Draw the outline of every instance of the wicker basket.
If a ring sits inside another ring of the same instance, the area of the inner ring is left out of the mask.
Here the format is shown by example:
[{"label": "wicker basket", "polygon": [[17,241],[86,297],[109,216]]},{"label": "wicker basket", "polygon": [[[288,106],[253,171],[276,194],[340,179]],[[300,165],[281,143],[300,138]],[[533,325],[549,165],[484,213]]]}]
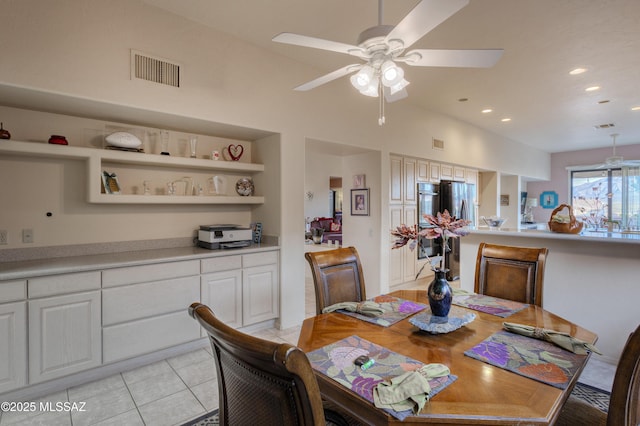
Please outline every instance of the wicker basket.
[{"label": "wicker basket", "polygon": [[[560,233],[564,233],[575,234],[580,233],[583,227],[583,223],[576,220],[575,216],[573,215],[571,206],[566,204],[562,204],[555,208],[552,213],[550,219],[548,223],[549,229],[553,232]],[[565,208],[567,208],[569,212],[569,216],[570,220],[569,223],[561,223],[553,221],[553,217],[562,210]]]}]

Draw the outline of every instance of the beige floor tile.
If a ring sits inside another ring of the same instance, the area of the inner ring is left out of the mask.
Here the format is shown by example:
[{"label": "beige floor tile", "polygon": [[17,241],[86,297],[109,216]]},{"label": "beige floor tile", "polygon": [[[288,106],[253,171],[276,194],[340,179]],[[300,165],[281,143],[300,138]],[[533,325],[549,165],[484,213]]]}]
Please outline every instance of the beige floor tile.
[{"label": "beige floor tile", "polygon": [[128,388],[137,406],[140,406],[176,393],[186,389],[187,387],[181,378],[172,370],[170,371],[164,371],[157,375],[129,384]]},{"label": "beige floor tile", "polygon": [[[22,426],[26,425],[33,426],[70,426],[72,425],[70,412],[47,412],[37,411],[28,413],[24,412],[15,413],[17,412],[2,413],[2,417],[0,417],[0,425],[5,426]],[[31,414],[26,416],[23,414]]]},{"label": "beige floor tile", "polygon": [[180,392],[150,403],[139,407],[140,414],[146,425],[161,426],[179,425],[202,414],[206,414],[203,406],[189,390],[185,390]]},{"label": "beige floor tile", "polygon": [[127,385],[130,385],[139,381],[142,381],[147,379],[164,373],[173,371],[168,362],[163,360],[163,361],[156,362],[139,368],[137,369],[122,373],[122,377]]},{"label": "beige floor tile", "polygon": [[188,387],[192,387],[210,380],[214,380],[216,377],[216,371],[214,361],[213,359],[208,359],[198,363],[189,365],[175,370],[176,372]]},{"label": "beige floor tile", "polygon": [[91,426],[145,426],[145,425],[137,409],[134,409],[118,415],[107,419],[103,421],[96,423]]},{"label": "beige floor tile", "polygon": [[73,387],[68,389],[69,401],[74,402],[81,402],[100,394],[111,391],[127,389],[120,373],[115,375],[79,386]]},{"label": "beige floor tile", "polygon": [[72,412],[71,415],[74,426],[83,426],[90,425],[108,419],[112,417],[126,412],[136,408],[131,395],[126,387],[119,389],[114,389],[106,391],[89,398],[82,398],[80,401],[86,402],[84,412]]},{"label": "beige floor tile", "polygon": [[205,408],[209,412],[219,407],[219,399],[218,384],[217,380],[211,380],[206,382],[202,383],[191,388],[191,390],[200,402]]},{"label": "beige floor tile", "polygon": [[194,351],[190,352],[174,357],[167,359],[167,361],[174,370],[180,368],[207,360],[212,360],[212,355],[204,349],[199,349]]}]

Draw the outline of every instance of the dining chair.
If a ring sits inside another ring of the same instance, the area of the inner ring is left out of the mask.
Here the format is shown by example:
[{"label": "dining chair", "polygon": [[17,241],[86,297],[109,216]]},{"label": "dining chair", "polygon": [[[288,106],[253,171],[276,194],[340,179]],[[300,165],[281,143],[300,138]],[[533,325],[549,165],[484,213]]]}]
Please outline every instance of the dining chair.
[{"label": "dining chair", "polygon": [[304,254],[310,266],[313,278],[316,298],[316,314],[321,314],[324,308],[340,302],[358,302],[366,300],[365,282],[362,267],[358,253],[355,247],[344,247],[338,249],[316,252],[308,252]]},{"label": "dining chair", "polygon": [[478,249],[476,264],[474,290],[477,293],[539,306],[542,307],[543,286],[545,262],[548,252],[547,248],[534,248],[509,246],[481,243]]},{"label": "dining chair", "polygon": [[208,306],[195,302],[189,308],[189,314],[201,324],[208,334],[212,348],[216,367],[219,396],[219,422],[221,426],[253,424],[259,419],[259,424],[278,425],[349,425],[346,421],[334,411],[324,410],[320,392],[313,370],[304,352],[298,348],[289,344],[272,342],[248,335],[228,326],[218,319]]},{"label": "dining chair", "polygon": [[638,326],[628,339],[621,355],[615,374],[607,413],[600,410],[575,397],[569,397],[563,407],[555,426],[588,426],[595,425],[618,426],[636,426],[640,424],[640,326]]}]

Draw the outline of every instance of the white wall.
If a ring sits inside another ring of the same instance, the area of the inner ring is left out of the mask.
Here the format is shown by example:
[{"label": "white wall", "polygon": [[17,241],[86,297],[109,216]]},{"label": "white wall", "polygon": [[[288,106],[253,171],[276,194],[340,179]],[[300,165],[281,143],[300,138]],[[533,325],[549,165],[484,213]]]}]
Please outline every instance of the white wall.
[{"label": "white wall", "polygon": [[[283,299],[282,326],[296,325],[303,317],[303,295],[298,286],[304,279],[303,239],[305,150],[305,139],[311,138],[373,149],[383,154],[377,168],[382,171],[378,190],[372,193],[372,202],[380,221],[374,226],[376,215],[355,224],[362,234],[350,236],[352,240],[374,241],[381,254],[369,256],[368,268],[379,268],[382,277],[387,277],[388,229],[378,223],[388,223],[387,161],[390,151],[412,156],[541,179],[549,179],[549,155],[445,116],[413,107],[408,98],[388,109],[386,126],[377,126],[377,102],[360,95],[351,88],[346,78],[309,92],[294,92],[291,88],[296,82],[308,80],[319,74],[317,70],[265,51],[227,35],[134,0],[111,0],[107,2],[76,0],[45,2],[38,0],[2,1],[3,24],[0,28],[0,50],[5,60],[0,61],[0,85],[24,87],[96,101],[96,108],[124,106],[196,119],[271,131],[280,134],[279,170],[281,219],[282,290],[291,300]],[[48,245],[67,244],[66,234],[73,233],[78,242],[89,243],[118,240],[122,234],[110,232],[103,219],[101,207],[83,205],[80,195],[60,200],[61,190],[83,192],[76,169],[53,168],[40,182],[46,184],[26,190],[31,197],[19,206],[1,210],[12,218],[45,210],[50,199],[59,209],[59,228],[36,228],[36,239],[43,235]],[[178,89],[129,79],[130,48],[179,62],[184,66],[182,86]],[[114,217],[120,214],[151,218],[159,212],[175,214],[176,227],[133,227],[129,235],[131,239],[147,238],[147,229],[153,229],[154,238],[167,238],[200,224],[207,213],[198,208],[180,209],[122,206],[113,209]],[[42,172],[41,163],[29,161],[19,166],[23,177]],[[430,149],[432,136],[443,139],[448,146],[443,152]],[[4,120],[5,126],[19,139],[21,126]],[[56,131],[51,128],[40,128],[43,140]],[[0,172],[4,182],[12,178],[4,166]],[[84,223],[81,230],[71,224]]]},{"label": "white wall", "polygon": [[330,180],[331,176],[337,177],[342,176],[342,156],[319,153],[307,149],[305,153],[305,196],[307,191],[313,192],[313,199],[310,200],[305,197],[305,217],[313,218],[316,217],[330,217],[330,204],[329,200]]}]

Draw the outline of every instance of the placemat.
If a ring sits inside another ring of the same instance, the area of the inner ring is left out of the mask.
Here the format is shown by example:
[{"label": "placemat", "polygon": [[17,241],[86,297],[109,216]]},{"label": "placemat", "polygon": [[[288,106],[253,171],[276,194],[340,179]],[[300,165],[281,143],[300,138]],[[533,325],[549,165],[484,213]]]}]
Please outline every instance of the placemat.
[{"label": "placemat", "polygon": [[354,317],[364,321],[382,326],[387,327],[409,316],[426,308],[427,305],[408,300],[403,299],[388,295],[381,295],[368,300],[379,304],[386,312],[376,317],[372,317],[344,310],[337,310],[336,312]]},{"label": "placemat", "polygon": [[558,388],[565,389],[579,368],[585,361],[586,355],[578,355],[563,349],[551,343],[505,331],[499,331],[464,353],[465,355],[518,374]]},{"label": "placemat", "polygon": [[[408,371],[412,371],[422,367],[424,363],[392,351],[386,348],[354,335],[306,354],[313,368],[353,391],[373,404],[373,390],[377,384],[388,378],[398,376]],[[431,391],[429,397],[433,397],[457,379],[456,375],[451,375],[430,380]],[[352,362],[360,355],[366,355],[375,360],[374,365],[363,371]],[[411,410],[399,412],[389,409],[384,409],[384,411],[401,420],[412,414]]]},{"label": "placemat", "polygon": [[463,295],[454,295],[453,300],[453,304],[471,309],[505,318],[523,309],[529,305],[522,303],[480,294],[465,294]]}]

